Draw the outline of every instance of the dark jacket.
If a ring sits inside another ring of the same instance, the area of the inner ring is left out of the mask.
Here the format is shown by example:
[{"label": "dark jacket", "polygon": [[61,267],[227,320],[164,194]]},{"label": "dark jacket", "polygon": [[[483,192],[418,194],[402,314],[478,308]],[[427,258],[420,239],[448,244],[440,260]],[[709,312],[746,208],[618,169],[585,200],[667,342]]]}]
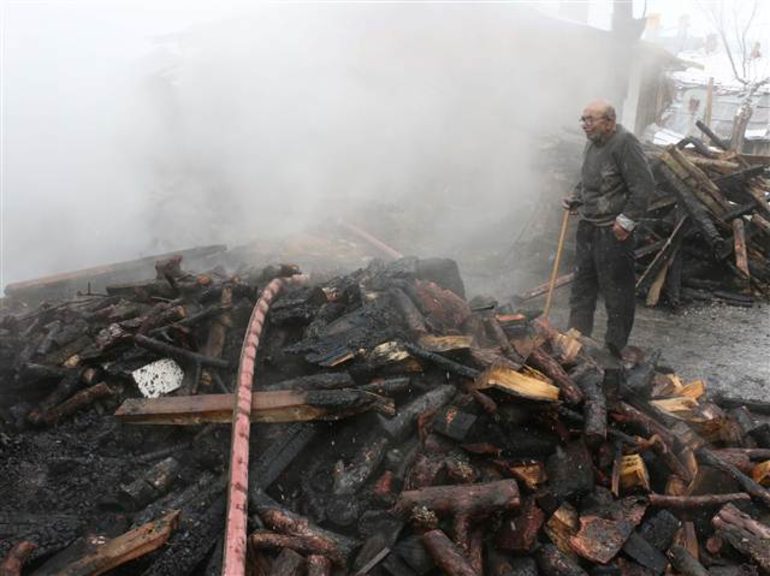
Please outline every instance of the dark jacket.
[{"label": "dark jacket", "polygon": [[634,222],[638,222],[646,212],[648,201],[655,187],[654,179],[640,142],[635,136],[620,125],[616,125],[616,130],[606,141],[599,143],[589,141],[584,150],[581,182],[575,189],[574,197],[582,203],[579,209],[581,219],[600,225],[611,225],[620,214]]}]

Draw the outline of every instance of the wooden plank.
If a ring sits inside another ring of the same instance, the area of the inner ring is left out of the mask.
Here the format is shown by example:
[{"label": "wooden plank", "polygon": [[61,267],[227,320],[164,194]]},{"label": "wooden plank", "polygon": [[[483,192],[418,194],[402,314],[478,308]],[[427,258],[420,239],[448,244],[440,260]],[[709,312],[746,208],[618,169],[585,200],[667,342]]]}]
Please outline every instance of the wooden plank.
[{"label": "wooden plank", "polygon": [[141,526],[105,543],[90,554],[74,562],[58,572],[59,576],[97,576],[105,573],[125,563],[154,551],[166,542],[178,524],[179,511],[174,511],[159,519]]},{"label": "wooden plank", "polygon": [[646,305],[649,307],[655,307],[659,302],[663,287],[673,260],[674,255],[671,255],[660,269],[657,275],[651,285],[646,297]]},{"label": "wooden plank", "polygon": [[[392,405],[391,401],[369,392],[350,389],[341,390],[253,392],[251,406],[251,421],[264,423],[295,422],[317,420],[335,420],[368,410],[378,405]],[[192,396],[166,397],[151,399],[128,399],[118,409],[115,415],[119,420],[137,424],[165,424],[188,425],[212,422],[217,423],[231,423],[235,396],[230,393]]]},{"label": "wooden plank", "polygon": [[746,245],[746,238],[744,222],[742,218],[737,218],[732,221],[732,225],[734,236],[734,247],[736,263],[736,267],[743,273],[746,279],[750,279],[750,273]]}]

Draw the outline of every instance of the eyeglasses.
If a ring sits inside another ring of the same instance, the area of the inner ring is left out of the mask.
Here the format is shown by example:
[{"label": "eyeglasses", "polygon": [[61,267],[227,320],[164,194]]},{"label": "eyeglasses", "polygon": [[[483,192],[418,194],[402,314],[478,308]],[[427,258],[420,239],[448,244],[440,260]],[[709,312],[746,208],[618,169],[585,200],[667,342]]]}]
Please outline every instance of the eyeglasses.
[{"label": "eyeglasses", "polygon": [[581,116],[578,121],[582,124],[593,124],[601,120],[607,119],[607,116],[601,116],[597,117],[589,116]]}]

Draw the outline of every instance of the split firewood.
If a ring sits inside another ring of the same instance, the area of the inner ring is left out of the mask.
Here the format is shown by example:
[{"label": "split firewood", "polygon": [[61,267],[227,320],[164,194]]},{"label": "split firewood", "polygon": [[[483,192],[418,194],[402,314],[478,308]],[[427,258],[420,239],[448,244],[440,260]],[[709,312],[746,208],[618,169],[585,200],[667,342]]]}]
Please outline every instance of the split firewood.
[{"label": "split firewood", "polygon": [[624,492],[633,490],[639,488],[646,492],[650,492],[650,479],[646,464],[639,454],[631,454],[622,457],[618,463],[620,486]]},{"label": "split firewood", "polygon": [[495,459],[492,462],[496,468],[506,476],[512,477],[534,491],[545,482],[547,481],[547,475],[544,464],[539,461],[521,461],[513,462],[501,459]]},{"label": "split firewood", "polygon": [[751,476],[754,481],[765,487],[770,486],[770,459],[754,466],[751,471]]},{"label": "split firewood", "polygon": [[554,357],[563,365],[571,365],[575,363],[583,347],[578,337],[580,336],[579,332],[573,329],[565,333],[559,332],[545,317],[537,317],[531,324],[538,334],[546,338],[552,349]]},{"label": "split firewood", "polygon": [[545,523],[544,530],[552,542],[565,554],[574,555],[570,542],[571,537],[575,535],[579,529],[579,515],[576,509],[569,502],[564,502],[559,507]]},{"label": "split firewood", "polygon": [[90,554],[68,565],[57,573],[61,576],[92,576],[105,573],[125,563],[154,551],[166,542],[178,525],[178,512],[172,512],[164,517],[126,533],[105,543]]},{"label": "split firewood", "polygon": [[529,359],[535,366],[541,370],[554,381],[559,388],[566,401],[573,404],[578,404],[583,401],[583,393],[580,388],[564,370],[558,362],[553,358],[540,346],[536,346],[532,351]]},{"label": "split firewood", "polygon": [[422,537],[422,542],[435,562],[447,576],[479,576],[479,574],[463,554],[441,530],[436,529],[425,533]]},{"label": "split firewood", "polygon": [[489,388],[495,388],[513,396],[525,399],[547,402],[554,402],[559,400],[559,388],[543,381],[503,367],[498,367],[487,370],[476,379],[475,388],[482,390]]}]

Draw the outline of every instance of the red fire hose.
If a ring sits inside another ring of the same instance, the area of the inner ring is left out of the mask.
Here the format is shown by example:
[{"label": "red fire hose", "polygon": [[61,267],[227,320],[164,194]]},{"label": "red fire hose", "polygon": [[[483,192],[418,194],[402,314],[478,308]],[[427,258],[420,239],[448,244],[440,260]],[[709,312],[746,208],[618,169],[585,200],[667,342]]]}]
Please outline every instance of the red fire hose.
[{"label": "red fire hose", "polygon": [[248,473],[251,405],[256,356],[263,325],[272,300],[276,297],[285,286],[302,284],[308,280],[305,275],[296,275],[286,278],[276,278],[264,289],[253,310],[243,342],[238,369],[236,398],[233,413],[232,432],[224,554],[221,575],[226,576],[241,576],[245,573],[246,553],[246,524],[248,504]]}]

